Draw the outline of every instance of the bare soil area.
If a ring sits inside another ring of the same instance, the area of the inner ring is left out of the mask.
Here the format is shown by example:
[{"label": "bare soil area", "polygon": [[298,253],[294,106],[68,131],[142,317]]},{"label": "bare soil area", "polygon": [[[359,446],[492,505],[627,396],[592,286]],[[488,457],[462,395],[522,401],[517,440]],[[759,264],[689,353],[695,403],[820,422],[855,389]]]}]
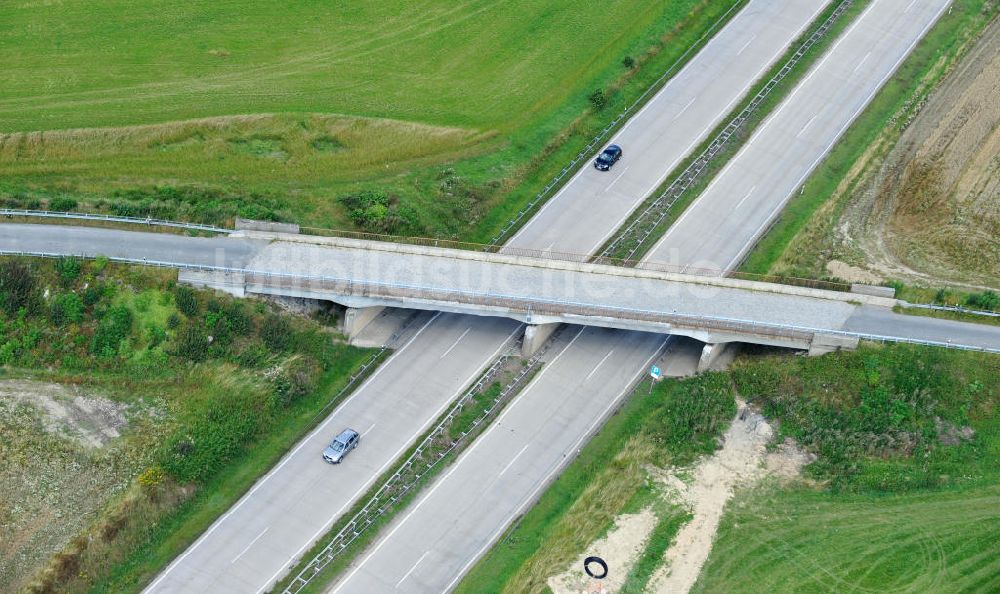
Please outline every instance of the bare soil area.
[{"label": "bare soil area", "polygon": [[[1000,287],[1000,91],[1000,20],[989,26],[980,39],[928,99],[879,168],[856,189],[836,228],[838,251],[859,256],[856,269],[845,272],[870,279],[880,277],[935,284],[956,284],[979,288]],[[828,272],[844,272],[844,263],[829,262]]]},{"label": "bare soil area", "polygon": [[688,482],[681,479],[684,473],[672,472],[662,477],[676,500],[691,508],[693,519],[681,528],[665,555],[665,564],[652,576],[649,591],[667,594],[687,593],[692,588],[710,551],[726,505],[737,488],[751,485],[768,476],[790,479],[797,476],[802,466],[809,462],[809,457],[790,442],[783,443],[775,452],[767,452],[767,446],[775,434],[764,417],[748,408],[740,401],[740,411],[724,435],[722,447],[695,467]]},{"label": "bare soil area", "polygon": [[110,499],[129,485],[136,472],[141,469],[142,453],[126,447],[125,440],[118,438],[127,425],[127,410],[121,404],[57,384],[18,380],[0,380],[0,592],[17,592],[47,560],[90,524]]}]

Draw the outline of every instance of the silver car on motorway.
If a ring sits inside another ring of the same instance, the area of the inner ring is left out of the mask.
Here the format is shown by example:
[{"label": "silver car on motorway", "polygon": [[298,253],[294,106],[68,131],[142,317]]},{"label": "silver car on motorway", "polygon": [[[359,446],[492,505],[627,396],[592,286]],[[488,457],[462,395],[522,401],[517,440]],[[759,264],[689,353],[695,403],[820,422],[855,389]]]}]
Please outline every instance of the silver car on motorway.
[{"label": "silver car on motorway", "polygon": [[360,434],[352,429],[348,428],[337,435],[327,448],[323,451],[323,457],[325,461],[332,464],[339,464],[347,454],[357,446],[360,440]]}]

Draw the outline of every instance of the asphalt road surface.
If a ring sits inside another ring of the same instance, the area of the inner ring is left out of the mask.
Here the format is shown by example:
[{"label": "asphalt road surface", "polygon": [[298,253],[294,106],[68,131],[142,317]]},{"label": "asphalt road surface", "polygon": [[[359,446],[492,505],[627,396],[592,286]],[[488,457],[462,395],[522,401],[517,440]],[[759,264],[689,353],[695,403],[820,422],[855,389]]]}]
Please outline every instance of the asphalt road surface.
[{"label": "asphalt road surface", "polygon": [[784,206],[856,117],[867,105],[920,39],[949,5],[949,0],[875,0],[841,37],[772,115],[768,117],[705,191],[681,216],[648,256],[650,260],[707,269],[728,270],[737,266],[782,210]]}]

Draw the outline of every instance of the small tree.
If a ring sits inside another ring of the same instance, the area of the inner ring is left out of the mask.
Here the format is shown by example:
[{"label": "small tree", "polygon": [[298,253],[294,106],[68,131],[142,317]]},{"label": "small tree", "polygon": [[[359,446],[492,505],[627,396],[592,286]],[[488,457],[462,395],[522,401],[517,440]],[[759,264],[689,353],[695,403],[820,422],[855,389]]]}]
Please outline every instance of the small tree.
[{"label": "small tree", "polygon": [[627,69],[633,69],[636,63],[634,58],[630,56],[625,56],[622,61],[623,66]]},{"label": "small tree", "polygon": [[180,285],[175,288],[175,302],[179,311],[189,317],[194,317],[198,315],[199,311],[199,304],[197,296],[194,290],[186,286]]},{"label": "small tree", "polygon": [[598,89],[589,95],[588,99],[591,103],[595,111],[602,111],[607,104],[607,97],[603,89]]},{"label": "small tree", "polygon": [[286,319],[277,315],[272,314],[267,316],[263,322],[261,329],[261,339],[268,348],[275,352],[279,352],[287,350],[291,343],[291,329],[290,325]]}]

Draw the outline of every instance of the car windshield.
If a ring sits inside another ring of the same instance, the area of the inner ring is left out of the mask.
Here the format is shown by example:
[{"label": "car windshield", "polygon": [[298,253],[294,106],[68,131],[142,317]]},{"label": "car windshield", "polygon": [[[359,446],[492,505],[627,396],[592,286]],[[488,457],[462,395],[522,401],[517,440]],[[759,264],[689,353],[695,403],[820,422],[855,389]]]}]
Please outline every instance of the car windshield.
[{"label": "car windshield", "polygon": [[597,160],[602,163],[607,163],[611,162],[611,155],[605,152],[600,155]]},{"label": "car windshield", "polygon": [[335,441],[331,443],[331,447],[334,451],[338,452],[343,451],[344,447],[344,444],[339,441]]}]

